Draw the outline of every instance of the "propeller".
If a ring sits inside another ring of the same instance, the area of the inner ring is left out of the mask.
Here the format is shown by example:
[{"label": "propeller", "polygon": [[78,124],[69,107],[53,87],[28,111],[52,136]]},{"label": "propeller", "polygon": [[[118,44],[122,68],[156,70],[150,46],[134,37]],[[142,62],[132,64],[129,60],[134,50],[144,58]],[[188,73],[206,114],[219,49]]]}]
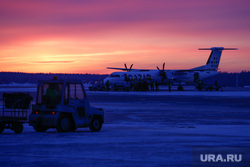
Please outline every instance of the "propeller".
[{"label": "propeller", "polygon": [[129,69],[127,67],[126,62],[124,65],[127,72],[130,72],[132,68],[133,64],[131,65]]},{"label": "propeller", "polygon": [[157,65],[157,69],[159,70],[160,74],[160,75],[162,78],[162,83],[164,79],[167,79],[165,69],[165,63],[163,63],[162,71]]}]

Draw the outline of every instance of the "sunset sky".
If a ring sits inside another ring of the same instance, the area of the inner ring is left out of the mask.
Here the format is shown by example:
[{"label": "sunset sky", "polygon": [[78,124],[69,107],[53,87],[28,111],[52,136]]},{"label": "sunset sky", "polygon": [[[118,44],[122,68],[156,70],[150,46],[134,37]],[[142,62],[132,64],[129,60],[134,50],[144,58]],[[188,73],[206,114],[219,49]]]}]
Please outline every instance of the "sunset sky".
[{"label": "sunset sky", "polygon": [[156,66],[161,66],[165,61],[167,69],[187,69],[205,64],[211,51],[198,51],[199,47],[237,47],[238,51],[223,51],[220,66],[220,71],[227,72],[239,72],[243,70],[250,71],[250,0],[244,0],[129,0],[8,0],[0,0],[0,58],[1,62],[0,71],[23,72],[36,73],[40,72],[65,73],[94,73],[107,74],[112,72],[105,67],[123,67],[124,63],[134,64],[134,68],[156,69]]}]

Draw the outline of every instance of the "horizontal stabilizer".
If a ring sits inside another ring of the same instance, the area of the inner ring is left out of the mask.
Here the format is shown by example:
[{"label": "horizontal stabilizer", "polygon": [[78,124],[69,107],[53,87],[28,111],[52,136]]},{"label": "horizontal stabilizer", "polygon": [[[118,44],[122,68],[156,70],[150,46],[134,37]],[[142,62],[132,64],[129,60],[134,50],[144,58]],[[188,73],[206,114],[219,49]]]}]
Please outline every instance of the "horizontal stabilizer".
[{"label": "horizontal stabilizer", "polygon": [[223,50],[237,50],[237,48],[231,48],[217,47],[213,47],[211,48],[199,48],[199,50],[211,50],[211,53],[207,62],[205,66],[203,66],[195,68],[193,69],[203,69],[218,70],[220,60],[221,56]]},{"label": "horizontal stabilizer", "polygon": [[238,48],[231,48],[217,47],[213,47],[211,48],[200,48],[197,50],[238,50]]}]

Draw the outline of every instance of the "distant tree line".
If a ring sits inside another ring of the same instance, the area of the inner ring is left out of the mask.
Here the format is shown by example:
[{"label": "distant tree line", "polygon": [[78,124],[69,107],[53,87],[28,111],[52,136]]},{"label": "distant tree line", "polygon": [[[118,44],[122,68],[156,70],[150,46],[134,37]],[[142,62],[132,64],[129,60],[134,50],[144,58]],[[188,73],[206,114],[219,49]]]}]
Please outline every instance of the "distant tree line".
[{"label": "distant tree line", "polygon": [[102,80],[108,76],[109,75],[105,75],[87,74],[71,74],[53,73],[28,73],[10,72],[0,72],[0,84],[8,84],[12,82],[21,83],[37,83],[39,79],[40,80],[46,80],[53,79],[54,76],[57,76],[58,79],[79,79],[83,81],[89,82],[91,81]]},{"label": "distant tree line", "polygon": [[220,86],[229,86],[233,87],[238,86],[240,87],[245,86],[250,86],[250,72],[248,71],[243,71],[239,73],[232,73],[220,72],[218,75],[208,78],[204,80],[204,83],[210,84],[214,84],[216,80]]},{"label": "distant tree line", "polygon": [[[0,72],[0,84],[8,84],[12,82],[21,83],[37,83],[38,80],[45,80],[52,79],[55,75],[59,79],[79,79],[83,81],[90,82],[98,81],[102,80],[108,76],[109,75],[89,74],[72,74],[52,73],[30,73],[10,72]],[[204,83],[209,84],[214,84],[216,80],[220,86],[233,86],[231,87],[240,86],[246,86],[246,85],[250,86],[250,72],[248,71],[243,71],[239,73],[231,73],[221,72],[217,75],[206,79],[205,78]]]}]

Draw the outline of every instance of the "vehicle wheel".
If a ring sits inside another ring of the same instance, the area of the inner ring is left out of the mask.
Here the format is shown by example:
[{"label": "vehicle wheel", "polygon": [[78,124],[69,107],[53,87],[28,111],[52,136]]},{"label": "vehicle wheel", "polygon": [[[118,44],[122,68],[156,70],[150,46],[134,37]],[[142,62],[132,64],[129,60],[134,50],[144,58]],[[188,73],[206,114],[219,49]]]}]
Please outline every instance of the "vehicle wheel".
[{"label": "vehicle wheel", "polygon": [[2,123],[0,123],[0,133],[2,133],[3,132],[5,128],[4,129],[5,125]]},{"label": "vehicle wheel", "polygon": [[60,117],[57,124],[56,128],[58,132],[68,132],[72,130],[72,123],[71,119],[67,116],[64,115]]},{"label": "vehicle wheel", "polygon": [[22,133],[23,129],[23,127],[22,123],[17,123],[13,125],[13,129],[16,134],[18,134]]},{"label": "vehicle wheel", "polygon": [[100,131],[100,130],[102,127],[102,120],[97,118],[93,118],[89,126],[89,127],[92,132],[96,132]]},{"label": "vehicle wheel", "polygon": [[37,132],[44,132],[49,128],[37,126],[33,126],[34,130]]}]

